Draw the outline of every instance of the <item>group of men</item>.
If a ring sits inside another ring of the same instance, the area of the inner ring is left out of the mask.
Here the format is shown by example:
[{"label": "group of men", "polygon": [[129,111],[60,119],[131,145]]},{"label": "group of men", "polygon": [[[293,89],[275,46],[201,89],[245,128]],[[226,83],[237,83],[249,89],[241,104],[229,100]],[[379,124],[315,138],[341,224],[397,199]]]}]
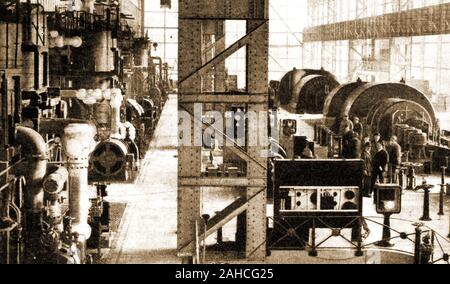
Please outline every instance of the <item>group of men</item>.
[{"label": "group of men", "polygon": [[353,117],[353,122],[346,116],[341,120],[340,129],[339,128],[343,143],[342,148],[342,156],[346,159],[362,159],[364,162],[363,187],[363,193],[365,197],[371,197],[374,187],[377,182],[381,183],[385,183],[385,175],[388,179],[389,183],[397,183],[398,170],[401,163],[402,148],[398,143],[396,136],[391,136],[388,141],[382,141],[380,133],[375,133],[371,139],[369,136],[363,136],[363,126],[357,117]]},{"label": "group of men", "polygon": [[349,120],[348,116],[344,116],[341,122],[340,127],[340,134],[342,137],[343,144],[342,147],[342,156],[346,159],[359,159],[361,155],[361,138],[363,134],[363,127],[359,120],[358,116],[353,118],[353,122]]}]

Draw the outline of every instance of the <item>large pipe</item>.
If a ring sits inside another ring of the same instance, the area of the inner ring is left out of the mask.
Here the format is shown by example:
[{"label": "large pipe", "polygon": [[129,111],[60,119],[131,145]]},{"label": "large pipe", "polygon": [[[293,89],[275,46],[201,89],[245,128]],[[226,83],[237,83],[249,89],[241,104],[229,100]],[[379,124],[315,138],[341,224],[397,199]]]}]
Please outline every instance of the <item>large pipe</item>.
[{"label": "large pipe", "polygon": [[48,169],[49,174],[45,178],[43,182],[43,187],[45,194],[44,196],[47,208],[48,208],[48,215],[49,221],[54,227],[58,232],[62,233],[64,229],[63,224],[63,216],[61,208],[60,198],[60,194],[63,189],[65,184],[68,179],[68,172],[66,168],[61,166],[51,165]]},{"label": "large pipe", "polygon": [[26,162],[21,165],[25,167],[17,169],[16,173],[25,176],[26,186],[24,193],[25,217],[25,226],[26,230],[25,239],[26,250],[25,262],[33,262],[34,255],[33,251],[39,247],[39,240],[42,229],[42,215],[44,204],[44,192],[42,186],[42,181],[46,173],[48,156],[46,143],[41,135],[33,129],[20,126],[16,126],[16,143],[21,146],[21,150]]},{"label": "large pipe", "polygon": [[46,173],[48,156],[46,143],[41,135],[33,129],[21,126],[16,126],[16,143],[21,146],[22,153],[26,161],[26,170],[25,174],[26,182],[26,190],[24,193],[26,209],[36,214],[42,212],[44,201],[44,194],[42,186],[42,181]]},{"label": "large pipe", "polygon": [[52,171],[51,172],[50,174],[46,176],[43,182],[43,187],[44,191],[48,194],[50,199],[52,200],[56,199],[63,189],[64,185],[68,178],[68,172],[66,168],[61,166],[57,167],[55,166],[56,169]]},{"label": "large pipe", "polygon": [[94,136],[96,132],[95,127],[89,124],[74,123],[66,126],[64,130],[62,141],[64,153],[67,161],[67,167],[69,174],[69,213],[73,221],[72,227],[73,231],[79,234],[82,240],[87,240],[91,234],[91,229],[88,223],[88,218],[90,205],[89,196],[88,173],[88,161],[92,146],[94,142]]}]

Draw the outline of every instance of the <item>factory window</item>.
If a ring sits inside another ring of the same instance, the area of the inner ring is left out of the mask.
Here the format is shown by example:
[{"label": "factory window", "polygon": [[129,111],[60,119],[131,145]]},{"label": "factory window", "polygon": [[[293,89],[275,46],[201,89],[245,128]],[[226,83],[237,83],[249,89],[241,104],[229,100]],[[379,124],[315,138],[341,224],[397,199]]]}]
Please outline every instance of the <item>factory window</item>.
[{"label": "factory window", "polygon": [[[239,90],[246,90],[246,47],[241,48],[225,60],[225,65],[229,76],[236,79],[236,82],[229,82],[230,86],[228,86],[229,89],[234,91]],[[246,35],[246,21],[227,20],[229,21],[225,21],[225,46],[226,48],[233,44],[241,38]]]},{"label": "factory window", "polygon": [[178,44],[178,1],[162,0],[158,1],[154,0],[145,0],[145,10],[144,27],[152,43],[157,43],[157,47],[152,50],[152,56],[160,57],[169,64],[169,75],[173,80],[177,80],[178,71],[177,70]]},{"label": "factory window", "polygon": [[[295,67],[299,68],[301,64],[302,52],[301,48],[302,42],[302,30],[306,24],[307,12],[307,8],[306,1],[276,0],[278,1],[270,1],[269,15],[270,19],[269,26],[270,33],[269,38],[270,43],[269,48],[269,80],[278,80],[289,70]],[[160,5],[164,1],[156,1],[146,0],[145,5],[145,29],[152,41],[157,43],[158,47],[153,51],[153,55],[161,57],[164,61],[168,62],[171,69],[172,78],[176,79],[177,75],[177,61],[178,35],[177,31],[178,25],[178,1],[171,1],[171,8]],[[241,49],[228,59],[226,63],[229,74],[238,75],[238,86],[242,88],[245,84],[245,80],[243,74],[245,74],[245,49]],[[240,38],[246,33],[245,26],[241,23],[237,24],[236,21],[227,21],[227,43],[230,44]]]},{"label": "factory window", "polygon": [[269,1],[269,16],[270,20],[269,25],[269,80],[280,80],[285,73],[295,67],[300,69],[302,61],[302,33],[303,29],[306,25],[308,13],[306,1],[276,0],[278,1]]}]

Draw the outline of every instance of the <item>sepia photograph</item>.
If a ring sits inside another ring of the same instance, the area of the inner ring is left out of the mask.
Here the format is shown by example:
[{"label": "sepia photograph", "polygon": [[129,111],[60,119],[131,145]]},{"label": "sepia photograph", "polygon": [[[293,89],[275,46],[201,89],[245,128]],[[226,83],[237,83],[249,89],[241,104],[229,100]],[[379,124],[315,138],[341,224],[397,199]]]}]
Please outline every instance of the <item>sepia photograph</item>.
[{"label": "sepia photograph", "polygon": [[450,264],[450,0],[0,0],[0,264],[154,264],[152,272],[173,280],[208,281],[238,279],[269,280],[293,273],[304,264],[391,265]]}]

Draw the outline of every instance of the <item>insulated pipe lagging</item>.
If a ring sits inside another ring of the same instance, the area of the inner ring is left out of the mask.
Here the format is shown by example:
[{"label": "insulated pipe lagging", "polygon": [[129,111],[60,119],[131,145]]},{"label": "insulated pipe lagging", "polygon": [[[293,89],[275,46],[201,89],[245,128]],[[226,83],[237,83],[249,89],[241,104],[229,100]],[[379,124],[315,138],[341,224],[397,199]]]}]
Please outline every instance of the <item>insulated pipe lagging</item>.
[{"label": "insulated pipe lagging", "polygon": [[88,161],[91,150],[94,143],[94,136],[96,131],[94,126],[87,124],[70,124],[65,127],[62,141],[64,153],[67,161],[67,167],[69,174],[69,215],[73,220],[72,229],[86,240],[90,238],[91,229],[88,223],[89,208],[90,208],[88,177]]}]

